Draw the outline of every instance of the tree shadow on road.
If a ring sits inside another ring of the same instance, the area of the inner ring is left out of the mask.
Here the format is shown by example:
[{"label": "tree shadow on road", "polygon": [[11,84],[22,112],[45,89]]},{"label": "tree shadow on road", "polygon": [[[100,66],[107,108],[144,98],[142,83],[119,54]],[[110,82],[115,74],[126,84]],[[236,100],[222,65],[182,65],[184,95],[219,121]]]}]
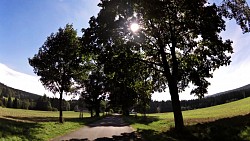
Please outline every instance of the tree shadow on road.
[{"label": "tree shadow on road", "polygon": [[[143,141],[138,133],[134,132],[131,133],[123,133],[120,135],[115,135],[111,137],[113,138],[104,137],[98,138],[92,141]],[[90,141],[90,140],[86,138],[84,139],[71,139],[68,141]]]},{"label": "tree shadow on road", "polygon": [[147,125],[153,122],[159,121],[159,117],[155,116],[145,116],[147,117],[141,116],[124,116],[123,118],[125,122],[130,123],[128,124],[140,123],[138,124],[143,124]]},{"label": "tree shadow on road", "polygon": [[110,116],[106,117],[100,121],[87,125],[90,127],[103,126],[109,126],[118,127],[129,126],[130,124],[137,123],[146,124],[146,125],[159,120],[159,118],[155,116],[146,117],[136,116],[138,117],[134,116],[123,116],[117,115],[119,116]]},{"label": "tree shadow on road", "polygon": [[124,122],[122,118],[119,117],[121,116],[108,116],[104,118],[103,119],[88,125],[86,126],[92,127],[103,126],[107,126],[118,127],[129,126],[129,124],[125,122]]}]

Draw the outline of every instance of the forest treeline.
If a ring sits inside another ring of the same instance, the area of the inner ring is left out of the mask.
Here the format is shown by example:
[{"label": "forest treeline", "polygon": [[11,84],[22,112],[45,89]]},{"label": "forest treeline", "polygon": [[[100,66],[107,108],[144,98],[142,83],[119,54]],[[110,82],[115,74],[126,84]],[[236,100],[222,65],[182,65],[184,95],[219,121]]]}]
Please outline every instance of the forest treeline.
[{"label": "forest treeline", "polygon": [[[250,85],[246,85],[246,86],[228,91],[205,97],[201,99],[186,100],[182,100],[181,103],[181,107],[182,111],[189,110],[197,109],[202,108],[218,105],[234,101],[242,99],[250,96]],[[172,105],[170,100],[168,101],[151,101],[150,104],[148,111],[148,113],[159,113],[168,112],[172,112]]]},{"label": "forest treeline", "polygon": [[[25,109],[34,110],[53,111],[57,111],[59,108],[59,99],[57,98],[50,98],[46,96],[47,95],[42,96],[35,94],[30,93],[20,90],[9,87],[1,83],[0,84],[0,106],[10,108]],[[74,110],[75,106],[78,105],[78,101],[77,100],[73,100],[67,101],[63,100],[63,110],[65,111]]]},{"label": "forest treeline", "polygon": [[[45,95],[41,96],[23,91],[9,87],[1,83],[0,84],[0,106],[10,108],[26,109],[35,110],[53,111],[57,111],[59,106],[59,99],[57,98],[50,98]],[[181,107],[183,111],[185,110],[189,110],[203,108],[218,105],[245,98],[250,96],[250,89],[249,85],[247,85],[240,88],[224,92],[200,99],[186,100],[182,100],[181,103]],[[168,101],[155,101],[151,100],[148,108],[147,113],[155,113],[172,112],[172,105],[170,100]],[[67,101],[63,100],[63,110],[66,111],[72,110],[70,111],[77,110],[79,106],[80,107],[86,109],[86,105],[83,101],[73,100]],[[136,111],[136,109],[133,110]]]}]

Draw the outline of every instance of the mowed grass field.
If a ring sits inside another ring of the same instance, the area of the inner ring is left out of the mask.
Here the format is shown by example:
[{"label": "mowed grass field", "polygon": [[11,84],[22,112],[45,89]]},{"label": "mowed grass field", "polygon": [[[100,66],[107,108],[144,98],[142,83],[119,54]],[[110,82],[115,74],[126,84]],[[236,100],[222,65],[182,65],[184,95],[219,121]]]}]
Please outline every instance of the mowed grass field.
[{"label": "mowed grass field", "polygon": [[131,116],[128,118],[124,118],[128,123],[142,135],[145,140],[155,140],[159,141],[172,140],[223,140],[233,140],[231,141],[240,140],[250,140],[250,97],[241,100],[228,103],[211,107],[187,111],[183,111],[183,116],[186,127],[183,133],[177,134],[172,127],[174,127],[174,122],[173,113],[168,113],[148,114],[146,119],[140,116],[137,117]]},{"label": "mowed grass field", "polygon": [[[178,133],[171,127],[174,127],[174,122],[173,113],[148,114],[146,119],[139,115],[137,116],[124,117],[125,121],[131,124],[132,127],[138,131],[144,140],[149,141],[155,140],[160,141],[195,141],[224,140],[222,141],[250,140],[250,97],[241,100],[225,104],[212,107],[187,111],[183,111],[183,115],[186,128],[182,133]],[[56,137],[77,129],[91,122],[98,120],[90,117],[89,113],[84,113],[84,119],[79,119],[79,113],[71,111],[64,111],[63,114],[65,120],[65,124],[58,124],[58,118],[59,112],[26,110],[5,108],[0,108],[0,140],[49,140]]]},{"label": "mowed grass field", "polygon": [[79,112],[67,111],[63,111],[63,115],[65,122],[66,123],[62,124],[58,123],[58,120],[59,112],[45,111],[24,110],[20,109],[2,108],[0,106],[0,140],[36,140],[48,140],[53,138],[64,134],[77,129],[83,126],[88,123],[98,120],[99,119],[94,118],[90,118],[90,114],[88,113],[84,113],[84,117],[83,119],[79,119]]}]

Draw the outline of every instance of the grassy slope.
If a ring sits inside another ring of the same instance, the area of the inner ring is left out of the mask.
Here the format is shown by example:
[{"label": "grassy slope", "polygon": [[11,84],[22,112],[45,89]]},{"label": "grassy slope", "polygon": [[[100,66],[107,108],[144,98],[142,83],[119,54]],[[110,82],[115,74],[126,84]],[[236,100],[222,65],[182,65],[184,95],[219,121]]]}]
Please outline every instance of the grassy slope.
[{"label": "grassy slope", "polygon": [[250,97],[241,100],[212,107],[193,110],[183,112],[184,121],[187,128],[188,135],[183,135],[179,136],[175,134],[171,128],[174,126],[173,113],[148,114],[148,116],[146,120],[140,117],[135,118],[131,117],[124,119],[128,122],[136,129],[146,138],[149,140],[153,139],[164,140],[218,140],[223,139],[224,141],[226,137],[227,140],[250,140]]},{"label": "grassy slope", "polygon": [[[172,113],[149,114],[147,119],[143,121],[141,117],[133,118],[135,117],[126,118],[126,121],[130,123],[136,129],[141,133],[145,140],[156,140],[160,141],[171,140],[250,140],[250,98],[246,98],[241,100],[225,104],[212,107],[194,110],[186,111],[183,112],[184,119],[186,126],[186,133],[178,134],[171,129],[174,125]],[[59,113],[57,112],[50,112],[26,110],[4,108],[0,108],[0,140],[47,140],[76,129],[96,119],[89,119],[89,114],[85,114],[86,119],[78,119],[79,113],[73,112],[63,112],[66,123],[60,125],[57,121]]]},{"label": "grassy slope", "polygon": [[24,110],[20,109],[0,108],[0,140],[47,140],[66,133],[81,127],[87,123],[88,123],[93,121],[97,119],[91,119],[89,113],[85,113],[84,115],[85,119],[79,119],[79,114],[78,112],[68,111],[63,112],[63,115],[66,122],[64,124],[60,124],[56,121],[58,121],[59,112],[43,111]]}]

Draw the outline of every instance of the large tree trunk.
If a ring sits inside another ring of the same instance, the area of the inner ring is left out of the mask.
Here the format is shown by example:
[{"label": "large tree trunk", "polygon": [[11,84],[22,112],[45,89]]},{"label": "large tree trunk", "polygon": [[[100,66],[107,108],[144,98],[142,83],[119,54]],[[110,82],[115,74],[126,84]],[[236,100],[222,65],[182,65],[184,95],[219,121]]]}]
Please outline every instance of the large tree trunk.
[{"label": "large tree trunk", "polygon": [[100,113],[99,109],[96,109],[96,117],[100,117]]},{"label": "large tree trunk", "polygon": [[91,113],[91,117],[93,117],[93,109],[91,107],[90,111]]},{"label": "large tree trunk", "polygon": [[95,107],[96,117],[100,117],[100,101],[98,99],[97,102],[95,105]]},{"label": "large tree trunk", "polygon": [[63,119],[62,108],[62,101],[63,91],[60,92],[59,106],[59,123],[63,123]]},{"label": "large tree trunk", "polygon": [[183,119],[180,102],[179,97],[177,83],[177,79],[176,81],[177,76],[175,75],[178,75],[177,71],[178,66],[176,62],[176,60],[175,51],[171,52],[171,54],[173,57],[173,64],[172,73],[171,75],[170,68],[170,67],[167,61],[166,54],[164,50],[164,46],[162,44],[160,47],[160,54],[161,54],[164,71],[164,74],[168,82],[169,90],[171,97],[173,110],[174,116],[175,125],[175,129],[177,129],[177,131],[181,131],[183,129],[184,125]]},{"label": "large tree trunk", "polygon": [[126,108],[124,108],[123,111],[123,115],[128,116],[129,116],[129,110]]},{"label": "large tree trunk", "polygon": [[129,111],[128,107],[127,102],[126,103],[122,105],[122,114],[125,116],[129,116]]},{"label": "large tree trunk", "polygon": [[184,125],[182,113],[181,108],[180,102],[179,98],[177,85],[172,84],[172,86],[169,85],[169,89],[171,96],[172,105],[174,116],[175,125],[175,129],[178,131],[181,131],[183,129]]}]

